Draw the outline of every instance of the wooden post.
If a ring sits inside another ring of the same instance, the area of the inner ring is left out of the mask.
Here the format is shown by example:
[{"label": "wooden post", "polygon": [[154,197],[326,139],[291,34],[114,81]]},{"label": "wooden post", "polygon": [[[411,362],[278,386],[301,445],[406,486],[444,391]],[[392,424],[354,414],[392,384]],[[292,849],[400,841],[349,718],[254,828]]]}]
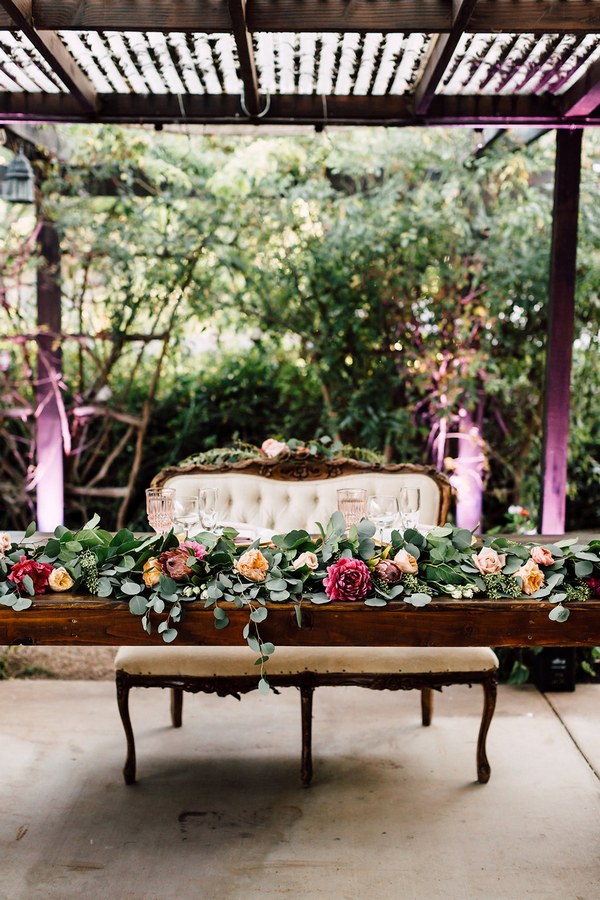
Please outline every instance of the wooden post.
[{"label": "wooden post", "polygon": [[546,358],[542,459],[541,533],[559,534],[564,532],[566,491],[570,393],[570,381],[573,343],[578,215],[581,165],[582,129],[556,130],[556,156],[549,294],[548,328]]},{"label": "wooden post", "polygon": [[37,454],[36,485],[38,530],[51,531],[59,524],[63,524],[64,508],[63,464],[63,437],[61,423],[59,388],[61,361],[61,350],[56,338],[61,329],[60,244],[58,232],[51,222],[43,221],[38,234],[40,261],[37,276],[38,367],[37,402],[36,416]]}]

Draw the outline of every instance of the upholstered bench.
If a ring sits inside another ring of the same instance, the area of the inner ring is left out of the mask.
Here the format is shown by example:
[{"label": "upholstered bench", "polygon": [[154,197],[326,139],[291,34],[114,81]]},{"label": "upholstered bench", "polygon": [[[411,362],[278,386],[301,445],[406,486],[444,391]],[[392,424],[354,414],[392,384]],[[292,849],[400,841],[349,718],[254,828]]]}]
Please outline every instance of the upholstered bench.
[{"label": "upholstered bench", "polygon": [[[444,524],[448,512],[452,491],[447,479],[433,468],[408,465],[373,465],[352,460],[324,460],[311,458],[299,460],[248,460],[230,465],[177,467],[164,470],[152,481],[152,487],[175,487],[177,499],[196,494],[203,487],[217,487],[219,491],[221,522],[247,523],[250,527],[271,529],[283,532],[297,527],[316,532],[316,522],[326,523],[336,506],[337,488],[362,487],[369,493],[398,494],[403,485],[421,488],[421,524]],[[381,690],[420,689],[423,725],[430,725],[432,712],[432,690],[453,684],[482,684],[484,703],[477,747],[477,779],[483,784],[491,777],[484,744],[495,706],[497,658],[490,648],[394,648],[278,647],[268,662],[268,679],[273,688],[294,686],[300,689],[302,717],[302,783],[308,787],[312,774],[311,747],[312,699],[316,686],[349,685]],[[129,694],[131,686],[171,688],[171,714],[174,727],[181,726],[183,691],[238,696],[257,687],[258,680],[254,654],[246,647],[164,647],[122,647],[115,661],[118,703],[127,739],[127,757],[123,775],[127,784],[135,782],[136,757],[133,732],[129,712]]]},{"label": "upholstered bench", "polygon": [[[377,690],[422,689],[422,725],[430,725],[432,709],[432,689],[455,684],[481,684],[484,692],[484,704],[477,745],[477,776],[480,783],[489,781],[490,769],[486,754],[486,737],[495,707],[498,659],[490,648],[390,648],[278,647],[269,661],[268,676],[272,688],[298,687],[301,694],[301,721],[302,731],[301,776],[303,785],[309,787],[312,776],[312,722],[313,692],[316,687],[337,685],[358,686]],[[257,687],[257,673],[253,654],[245,647],[121,647],[115,661],[118,704],[127,737],[127,756],[123,774],[128,785],[135,781],[136,755],[128,703],[130,687],[168,687],[172,688],[171,713],[173,727],[181,727],[183,691],[239,696]]]}]

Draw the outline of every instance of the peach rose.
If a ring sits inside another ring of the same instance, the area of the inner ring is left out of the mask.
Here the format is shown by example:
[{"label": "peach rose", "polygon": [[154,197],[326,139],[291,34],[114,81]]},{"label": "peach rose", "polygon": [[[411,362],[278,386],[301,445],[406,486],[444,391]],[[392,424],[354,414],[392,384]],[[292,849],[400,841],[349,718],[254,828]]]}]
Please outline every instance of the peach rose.
[{"label": "peach rose", "polygon": [[143,578],[144,582],[147,587],[152,587],[159,583],[161,572],[162,572],[159,560],[157,558],[151,557],[144,563],[143,570]]},{"label": "peach rose", "polygon": [[533,594],[543,586],[545,578],[543,573],[535,561],[531,558],[514,574],[522,579],[522,589],[524,594],[529,595]]},{"label": "peach rose", "polygon": [[261,452],[269,458],[273,458],[285,452],[289,452],[289,448],[287,444],[278,441],[272,438],[269,438],[264,441],[261,447]]},{"label": "peach rose", "polygon": [[268,562],[260,550],[256,548],[247,550],[235,563],[234,567],[239,573],[249,580],[256,582],[261,582],[265,580],[268,569]]},{"label": "peach rose", "polygon": [[11,541],[10,536],[6,533],[0,533],[0,557],[4,557],[10,549],[11,545]]},{"label": "peach rose", "polygon": [[543,546],[537,546],[531,549],[531,559],[539,565],[548,566],[552,565],[554,563],[554,559],[549,549]]},{"label": "peach rose", "polygon": [[64,566],[52,569],[54,570],[49,574],[48,584],[51,589],[58,592],[69,590],[74,585],[74,580]]},{"label": "peach rose", "polygon": [[478,554],[474,554],[472,560],[474,566],[479,570],[481,574],[495,574],[500,572],[506,563],[506,554],[499,554],[493,548],[485,547],[480,550]]},{"label": "peach rose", "polygon": [[403,573],[410,574],[416,574],[418,571],[418,567],[417,560],[403,548],[395,556],[393,561]]},{"label": "peach rose", "polygon": [[307,551],[302,553],[293,561],[292,566],[293,569],[298,569],[305,566],[311,571],[315,571],[319,565],[317,556],[313,552]]}]

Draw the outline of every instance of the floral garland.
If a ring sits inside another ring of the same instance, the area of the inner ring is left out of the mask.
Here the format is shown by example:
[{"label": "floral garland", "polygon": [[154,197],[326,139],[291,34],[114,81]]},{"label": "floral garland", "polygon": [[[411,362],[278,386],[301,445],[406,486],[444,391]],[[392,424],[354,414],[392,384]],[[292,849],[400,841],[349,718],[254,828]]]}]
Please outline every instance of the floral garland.
[{"label": "floral garland", "polygon": [[333,440],[330,436],[325,435],[317,439],[307,441],[291,438],[282,441],[267,437],[260,447],[239,441],[231,447],[223,448],[216,448],[191,455],[181,461],[178,465],[219,465],[235,463],[243,460],[264,458],[284,460],[288,459],[303,460],[311,457],[329,460],[342,457],[372,463],[383,463],[384,459],[382,454],[366,448],[358,448]]},{"label": "floral garland", "polygon": [[415,529],[392,532],[390,542],[378,546],[373,539],[375,525],[366,519],[347,530],[343,516],[337,511],[316,537],[299,530],[276,536],[267,544],[236,545],[236,529],[225,528],[222,534],[203,532],[184,540],[174,534],[139,538],[125,528],[115,534],[100,529],[97,515],[76,534],[59,525],[50,539],[40,543],[34,541],[35,525],[30,526],[19,544],[0,533],[0,603],[17,611],[31,607],[34,596],[51,591],[78,591],[128,602],[131,613],[140,617],[142,628],[150,635],[155,627],[166,643],[174,642],[187,603],[199,601],[213,610],[215,628],[225,628],[229,623],[224,601],[248,610],[249,620],[243,633],[261,668],[260,689],[270,690],[262,668],[275,648],[261,637],[259,626],[268,617],[267,603],[294,603],[299,626],[302,620],[301,602],[321,603],[361,601],[371,607],[385,607],[392,598],[422,608],[437,594],[459,599],[472,597],[545,599],[553,604],[549,619],[561,622],[569,618],[567,603],[600,596],[600,539],[583,544],[572,538],[563,538],[548,546],[517,542],[494,536],[478,542],[470,531],[445,525],[423,534]]}]

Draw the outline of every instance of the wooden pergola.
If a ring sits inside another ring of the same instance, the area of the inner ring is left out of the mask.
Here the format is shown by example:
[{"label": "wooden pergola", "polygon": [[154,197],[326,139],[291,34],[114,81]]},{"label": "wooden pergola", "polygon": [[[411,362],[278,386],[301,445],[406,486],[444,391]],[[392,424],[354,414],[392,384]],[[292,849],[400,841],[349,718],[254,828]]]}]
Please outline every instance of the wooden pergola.
[{"label": "wooden pergola", "polygon": [[[544,435],[542,532],[557,533],[564,529],[571,353],[573,337],[580,163],[583,128],[600,126],[600,0],[262,0],[0,0],[0,123],[13,126],[39,122],[131,123],[269,127],[279,125],[324,127],[346,125],[490,127],[494,136],[513,124],[541,130],[558,129],[550,283]],[[57,247],[41,243],[51,267],[57,265]],[[53,293],[42,272],[39,281],[42,298]],[[41,302],[39,324],[48,323],[48,303]]]}]

